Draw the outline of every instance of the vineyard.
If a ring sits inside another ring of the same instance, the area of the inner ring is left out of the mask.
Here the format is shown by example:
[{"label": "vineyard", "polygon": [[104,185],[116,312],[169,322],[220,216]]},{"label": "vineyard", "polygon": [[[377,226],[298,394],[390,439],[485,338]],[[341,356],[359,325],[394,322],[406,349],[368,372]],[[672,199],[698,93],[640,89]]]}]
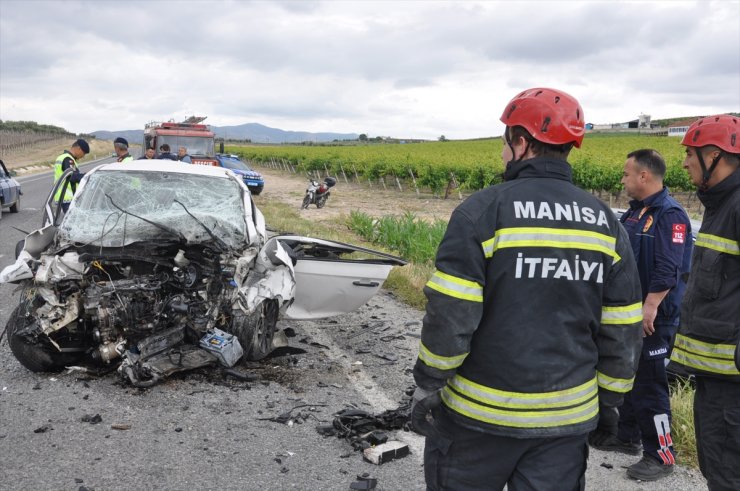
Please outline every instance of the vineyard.
[{"label": "vineyard", "polygon": [[[428,188],[437,193],[454,181],[462,189],[473,191],[501,181],[504,166],[501,159],[502,141],[499,137],[482,140],[434,142],[401,144],[368,144],[348,146],[228,146],[226,150],[253,162],[292,168],[301,173],[319,172],[374,181],[381,179],[400,184],[398,180],[411,181],[416,185]],[[612,192],[619,190],[624,162],[628,153],[641,148],[653,148],[662,154],[667,163],[666,185],[674,191],[688,191],[694,189],[682,165],[684,151],[678,138],[634,135],[588,134],[581,148],[571,151],[569,160],[572,165],[575,184],[584,189]]]},{"label": "vineyard", "polygon": [[41,125],[32,121],[4,121],[0,120],[0,158],[8,156],[10,154],[22,152],[26,151],[36,144],[43,143],[58,142],[68,138],[72,135],[63,128],[51,125]]}]

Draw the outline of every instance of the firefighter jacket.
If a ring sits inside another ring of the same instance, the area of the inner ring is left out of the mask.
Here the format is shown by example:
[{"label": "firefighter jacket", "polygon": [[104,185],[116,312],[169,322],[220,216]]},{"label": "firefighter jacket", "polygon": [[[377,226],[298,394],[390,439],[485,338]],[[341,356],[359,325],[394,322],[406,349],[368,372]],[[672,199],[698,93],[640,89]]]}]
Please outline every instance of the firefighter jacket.
[{"label": "firefighter jacket", "polygon": [[667,188],[663,187],[661,191],[641,200],[630,200],[630,208],[620,217],[620,221],[627,231],[638,267],[642,292],[643,303],[649,293],[669,291],[659,306],[654,324],[655,333],[644,338],[642,356],[646,359],[666,358],[679,321],[681,299],[685,291],[687,278],[690,268],[693,246],[690,220],[684,209],[670,196]]},{"label": "firefighter jacket", "polygon": [[697,235],[687,290],[683,300],[680,324],[671,356],[671,360],[684,365],[690,373],[723,378],[740,384],[740,372],[734,362],[734,354],[740,340],[740,170],[738,170],[705,192],[697,192],[705,208],[702,224]]},{"label": "firefighter jacket", "polygon": [[537,158],[515,163],[506,173],[513,179],[473,194],[453,212],[436,257],[436,271],[423,290],[428,300],[419,354],[414,370],[417,385],[428,390],[441,389],[442,401],[453,420],[466,427],[512,437],[547,437],[588,433],[596,427],[600,404],[611,407],[620,406],[624,394],[631,389],[640,352],[642,336],[642,310],[639,277],[627,234],[611,210],[595,197],[571,184],[571,166],[565,161]]}]

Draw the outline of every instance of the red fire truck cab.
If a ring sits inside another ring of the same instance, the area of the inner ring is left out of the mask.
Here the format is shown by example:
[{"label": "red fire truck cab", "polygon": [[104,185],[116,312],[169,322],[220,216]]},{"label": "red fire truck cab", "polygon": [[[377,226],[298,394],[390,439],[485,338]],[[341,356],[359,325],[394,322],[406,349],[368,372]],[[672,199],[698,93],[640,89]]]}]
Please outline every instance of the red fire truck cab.
[{"label": "red fire truck cab", "polygon": [[154,148],[158,155],[163,144],[168,144],[172,153],[176,155],[180,147],[185,147],[191,158],[193,164],[218,166],[215,156],[215,135],[206,124],[200,124],[207,118],[194,116],[182,122],[152,122],[145,125],[143,148]]}]

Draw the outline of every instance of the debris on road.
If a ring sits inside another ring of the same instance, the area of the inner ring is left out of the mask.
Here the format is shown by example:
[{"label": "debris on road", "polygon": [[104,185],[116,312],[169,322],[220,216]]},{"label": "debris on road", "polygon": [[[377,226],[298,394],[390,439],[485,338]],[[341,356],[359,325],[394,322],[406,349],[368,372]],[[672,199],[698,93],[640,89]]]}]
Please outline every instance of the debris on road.
[{"label": "debris on road", "polygon": [[100,414],[91,415],[87,414],[83,416],[82,415],[81,422],[86,422],[92,424],[96,424],[102,422],[102,418]]},{"label": "debris on road", "polygon": [[379,465],[397,459],[402,458],[410,454],[409,445],[399,441],[391,441],[379,445],[367,448],[363,452],[365,459],[374,464]]},{"label": "debris on road", "polygon": [[324,436],[337,436],[348,441],[355,450],[364,450],[374,446],[384,444],[389,438],[388,431],[401,429],[408,430],[410,403],[407,402],[395,409],[385,411],[377,415],[372,415],[366,411],[354,408],[347,408],[336,413],[332,424],[318,425],[315,431]]},{"label": "debris on road", "polygon": [[364,473],[357,476],[357,480],[350,484],[350,489],[355,490],[371,490],[376,488],[377,484],[377,479],[370,477],[369,473]]}]

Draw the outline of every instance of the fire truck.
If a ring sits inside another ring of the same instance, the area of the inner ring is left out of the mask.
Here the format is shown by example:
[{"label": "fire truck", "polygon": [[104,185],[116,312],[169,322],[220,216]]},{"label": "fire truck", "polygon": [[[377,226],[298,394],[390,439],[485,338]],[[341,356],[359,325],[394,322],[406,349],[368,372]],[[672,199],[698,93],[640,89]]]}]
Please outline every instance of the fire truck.
[{"label": "fire truck", "polygon": [[202,123],[207,117],[193,116],[182,122],[151,122],[145,125],[143,148],[154,148],[158,155],[162,144],[169,144],[172,154],[177,154],[179,147],[184,146],[191,158],[193,164],[219,166],[215,153],[215,134],[208,126]]}]

